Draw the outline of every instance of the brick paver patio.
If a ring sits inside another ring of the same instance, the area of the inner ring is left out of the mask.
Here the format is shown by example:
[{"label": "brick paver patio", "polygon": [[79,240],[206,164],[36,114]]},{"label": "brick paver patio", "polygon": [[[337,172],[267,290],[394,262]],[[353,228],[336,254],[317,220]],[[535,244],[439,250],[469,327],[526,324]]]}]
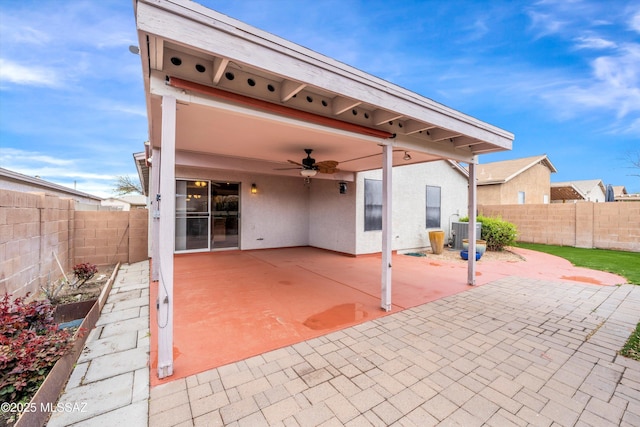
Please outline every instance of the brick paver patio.
[{"label": "brick paver patio", "polygon": [[640,426],[640,362],[621,357],[617,353],[640,319],[640,285],[603,286],[513,277],[507,277],[470,290],[320,337],[151,388],[149,407],[149,426],[208,426],[221,425],[244,426],[428,426],[432,425],[495,426]]}]

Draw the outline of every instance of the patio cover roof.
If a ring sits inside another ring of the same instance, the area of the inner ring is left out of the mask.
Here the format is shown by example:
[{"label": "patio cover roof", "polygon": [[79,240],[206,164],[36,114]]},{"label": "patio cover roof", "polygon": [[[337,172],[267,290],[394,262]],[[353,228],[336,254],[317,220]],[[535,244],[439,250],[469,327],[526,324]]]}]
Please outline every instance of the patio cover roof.
[{"label": "patio cover roof", "polygon": [[[471,162],[474,155],[511,149],[513,135],[505,131],[330,58],[191,2],[180,0],[138,0],[135,4],[149,119],[149,132],[152,148],[161,146],[161,96],[170,94],[178,99],[176,150],[211,154],[207,161],[213,167],[238,169],[261,173],[297,175],[295,170],[273,170],[291,165],[286,160],[301,161],[304,148],[313,148],[316,160],[337,160],[339,170],[346,174],[339,179],[349,179],[349,172],[381,168],[379,144],[386,140],[399,149],[394,154],[394,165],[422,162],[447,158],[465,162]],[[412,160],[404,161],[404,150],[410,150]],[[330,178],[320,173],[317,178]]]}]

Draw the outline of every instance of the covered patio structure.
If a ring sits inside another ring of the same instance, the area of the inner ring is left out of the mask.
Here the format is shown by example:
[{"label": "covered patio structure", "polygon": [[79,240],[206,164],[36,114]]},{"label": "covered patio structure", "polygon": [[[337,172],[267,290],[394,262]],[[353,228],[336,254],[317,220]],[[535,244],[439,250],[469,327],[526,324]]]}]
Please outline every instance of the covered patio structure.
[{"label": "covered patio structure", "polygon": [[[375,252],[381,253],[375,270],[380,282],[380,308],[392,311],[392,267],[393,235],[391,210],[393,166],[447,160],[468,164],[469,182],[468,200],[470,253],[475,253],[476,165],[479,154],[511,149],[512,134],[320,54],[254,28],[192,2],[180,0],[136,0],[135,8],[149,123],[149,142],[146,156],[151,167],[150,186],[152,229],[152,279],[158,282],[158,348],[157,371],[159,379],[173,375],[173,336],[175,253],[208,252],[218,247],[242,250],[310,246],[351,255]],[[362,201],[364,190],[359,172],[382,169],[382,231],[374,235],[379,241],[364,249],[362,242]],[[212,186],[219,197],[218,224],[211,206],[201,211],[191,207],[214,194]],[[466,284],[475,285],[475,261],[471,256],[467,268]]]}]

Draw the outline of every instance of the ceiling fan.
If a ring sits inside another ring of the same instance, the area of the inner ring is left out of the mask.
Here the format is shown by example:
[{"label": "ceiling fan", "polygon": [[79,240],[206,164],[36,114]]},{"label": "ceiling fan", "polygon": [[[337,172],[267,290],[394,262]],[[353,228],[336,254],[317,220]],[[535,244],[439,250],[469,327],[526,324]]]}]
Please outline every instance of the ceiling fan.
[{"label": "ceiling fan", "polygon": [[[311,156],[313,149],[308,148],[304,150],[308,157],[303,158],[301,162],[297,162],[292,160],[288,160],[289,163],[299,166],[301,175],[307,177],[315,176],[318,172],[328,174],[332,174],[338,172],[337,166],[339,162],[332,160],[317,162]],[[297,169],[299,168],[283,168],[278,170]]]},{"label": "ceiling fan", "polygon": [[[308,148],[304,150],[308,157],[303,158],[301,162],[297,162],[289,159],[288,162],[298,166],[297,168],[280,168],[275,170],[283,170],[300,169],[301,175],[308,178],[315,176],[318,172],[328,174],[333,174],[340,171],[337,167],[339,163],[345,163],[372,157],[379,156],[383,153],[376,153],[355,158],[339,162],[334,160],[329,160],[317,162],[311,156],[313,149]],[[405,151],[404,161],[411,160],[411,157],[407,151],[394,149],[393,152],[401,151]]]}]

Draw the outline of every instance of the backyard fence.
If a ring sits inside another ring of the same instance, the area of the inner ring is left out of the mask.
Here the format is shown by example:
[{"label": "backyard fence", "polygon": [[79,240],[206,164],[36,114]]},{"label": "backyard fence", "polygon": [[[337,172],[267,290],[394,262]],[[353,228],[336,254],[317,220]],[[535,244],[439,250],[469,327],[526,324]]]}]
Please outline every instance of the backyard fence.
[{"label": "backyard fence", "polygon": [[613,249],[640,252],[640,203],[632,202],[598,203],[588,202],[553,204],[495,205],[483,205],[478,208],[479,214],[492,217],[497,216],[516,225],[518,232],[518,241],[524,242],[590,248]]},{"label": "backyard fence", "polygon": [[68,272],[74,265],[85,262],[100,265],[137,262],[148,258],[147,239],[147,229],[148,213],[146,209],[127,211],[77,211],[73,200],[49,195],[0,190],[0,294],[7,292],[19,295],[38,292],[41,287],[62,277],[61,268]]}]

